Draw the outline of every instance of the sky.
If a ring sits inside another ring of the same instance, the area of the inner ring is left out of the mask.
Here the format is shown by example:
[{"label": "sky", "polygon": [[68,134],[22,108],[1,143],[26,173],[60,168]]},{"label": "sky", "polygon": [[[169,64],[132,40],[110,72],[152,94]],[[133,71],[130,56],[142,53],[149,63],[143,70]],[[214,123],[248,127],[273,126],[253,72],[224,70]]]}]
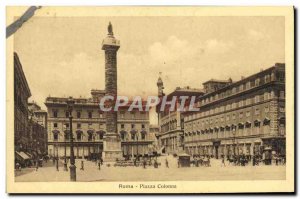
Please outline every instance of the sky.
[{"label": "sky", "polygon": [[[165,94],[171,93],[178,86],[182,87],[189,86],[195,88],[202,88],[202,83],[212,78],[217,79],[226,79],[231,78],[235,81],[272,66],[276,63],[284,63],[285,58],[284,25],[284,17],[199,17],[38,17],[34,16],[21,27],[14,35],[14,50],[18,54],[32,94],[30,101],[34,100],[46,110],[44,103],[47,96],[58,97],[90,97],[90,89],[104,89],[104,53],[101,49],[101,43],[107,34],[107,24],[111,21],[115,37],[120,40],[121,46],[118,52],[118,94],[129,96],[139,95],[145,97],[152,95],[157,95],[157,88],[156,84],[160,71],[165,88]],[[156,123],[155,115],[152,111],[150,122]]]}]

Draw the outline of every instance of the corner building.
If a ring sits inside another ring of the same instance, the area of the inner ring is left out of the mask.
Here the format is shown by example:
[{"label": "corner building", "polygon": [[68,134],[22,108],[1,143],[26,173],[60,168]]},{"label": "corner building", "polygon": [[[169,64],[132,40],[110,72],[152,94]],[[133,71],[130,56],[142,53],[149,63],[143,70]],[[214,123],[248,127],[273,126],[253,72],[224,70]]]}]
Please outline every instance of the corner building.
[{"label": "corner building", "polygon": [[218,158],[222,155],[237,155],[241,154],[250,155],[263,155],[267,150],[285,157],[285,139],[286,135],[285,128],[285,64],[277,64],[272,67],[235,82],[231,80],[211,80],[203,83],[206,94],[199,98],[198,105],[201,111],[185,113],[184,120],[184,137],[185,151],[192,155],[210,155]]},{"label": "corner building", "polygon": [[[160,131],[157,135],[158,139],[158,145],[160,146],[159,153],[173,154],[177,154],[183,152],[184,148],[184,130],[183,121],[184,123],[182,112],[178,110],[180,106],[181,102],[180,96],[187,96],[188,98],[186,104],[190,101],[193,96],[197,98],[198,97],[204,94],[203,89],[198,89],[187,87],[183,88],[177,87],[175,90],[166,96],[168,102],[172,102],[171,101],[173,97],[177,97],[175,105],[174,110],[170,111],[170,105],[165,106],[164,110],[160,110],[162,104],[157,104],[156,111],[158,115],[158,122]],[[164,94],[162,91],[163,86],[159,84],[162,82],[160,77],[157,84],[158,86],[158,95],[160,98],[164,96]]]},{"label": "corner building", "polygon": [[[92,90],[91,92],[92,98],[75,98],[75,104],[72,114],[73,120],[74,153],[76,158],[98,158],[102,155],[104,138],[106,134],[106,114],[100,111],[99,104],[102,97],[105,96],[105,91],[101,90]],[[130,157],[138,155],[145,155],[150,153],[155,136],[149,132],[149,112],[134,111],[128,112],[128,107],[120,107],[118,113],[117,132],[120,137],[121,141],[122,155],[125,157]],[[69,114],[66,102],[68,98],[48,97],[45,103],[48,113],[48,155],[63,157],[66,148],[66,157],[70,156],[70,148]]]}]

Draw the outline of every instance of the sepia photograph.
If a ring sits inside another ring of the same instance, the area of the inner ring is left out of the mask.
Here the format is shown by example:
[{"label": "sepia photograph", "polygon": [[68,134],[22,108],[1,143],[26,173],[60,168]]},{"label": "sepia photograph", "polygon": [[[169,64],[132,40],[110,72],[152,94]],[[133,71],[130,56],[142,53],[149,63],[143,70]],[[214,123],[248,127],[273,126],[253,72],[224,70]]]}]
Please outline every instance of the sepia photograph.
[{"label": "sepia photograph", "polygon": [[251,192],[294,192],[294,15],[294,7],[176,7],[54,7],[40,6],[22,7],[7,7],[6,37],[7,41],[7,192],[12,193],[228,193]]}]

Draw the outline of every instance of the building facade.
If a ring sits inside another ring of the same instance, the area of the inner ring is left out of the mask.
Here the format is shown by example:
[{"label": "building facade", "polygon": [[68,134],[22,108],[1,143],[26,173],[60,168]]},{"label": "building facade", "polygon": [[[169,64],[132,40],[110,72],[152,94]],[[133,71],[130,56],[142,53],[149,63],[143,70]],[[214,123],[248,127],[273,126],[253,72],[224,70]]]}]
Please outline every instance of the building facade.
[{"label": "building facade", "polygon": [[28,119],[29,115],[28,110],[28,105],[27,103],[28,99],[31,95],[31,94],[22,66],[22,65],[17,54],[18,53],[14,53],[14,141],[15,151],[20,152],[29,152],[31,149],[31,144],[30,133],[28,123]]},{"label": "building facade", "polygon": [[[100,99],[105,95],[105,91],[101,90],[91,90],[91,98],[79,98],[75,99],[75,104],[72,114],[73,120],[74,153],[76,158],[98,157],[102,155],[104,137],[106,133],[106,117],[105,112],[101,112],[99,106]],[[149,112],[131,111],[127,111],[129,108],[124,106],[119,109],[117,117],[117,130],[119,137],[120,135],[122,153],[123,157],[132,157],[138,155],[146,155],[151,152],[153,141],[153,137],[149,131]],[[69,114],[66,102],[68,98],[48,97],[45,103],[47,107],[48,117],[48,153],[52,156],[64,156],[66,150],[66,156],[70,156]]]},{"label": "building facade", "polygon": [[41,156],[46,155],[48,151],[47,148],[47,120],[47,113],[46,111],[41,109],[41,107],[34,102],[30,102],[28,103],[29,115],[29,126],[31,138],[33,153],[36,156]]},{"label": "building facade", "polygon": [[[174,110],[170,110],[171,105],[166,105],[162,111],[161,108],[161,103],[156,107],[156,111],[158,115],[159,132],[158,136],[158,143],[160,147],[159,153],[174,154],[178,153],[183,152],[184,148],[184,129],[183,122],[184,122],[182,113],[179,109],[181,101],[180,96],[186,96],[188,97],[187,101],[189,101],[192,96],[198,97],[203,95],[204,91],[200,89],[195,89],[187,87],[183,88],[177,87],[174,91],[166,96],[167,101],[172,101],[172,98],[175,97],[177,98],[175,105]],[[165,95],[163,91],[164,88],[162,78],[161,80],[160,76],[157,82],[158,90],[158,97],[162,99]]]},{"label": "building facade", "polygon": [[274,66],[242,79],[236,82],[228,81],[211,80],[203,84],[206,91],[205,95],[199,98],[198,105],[200,111],[186,113],[184,117],[184,141],[186,153],[193,155],[210,155],[218,158],[222,155],[236,155],[240,154],[253,155],[264,155],[265,151],[270,151],[279,155],[285,155],[285,64],[276,64]]}]

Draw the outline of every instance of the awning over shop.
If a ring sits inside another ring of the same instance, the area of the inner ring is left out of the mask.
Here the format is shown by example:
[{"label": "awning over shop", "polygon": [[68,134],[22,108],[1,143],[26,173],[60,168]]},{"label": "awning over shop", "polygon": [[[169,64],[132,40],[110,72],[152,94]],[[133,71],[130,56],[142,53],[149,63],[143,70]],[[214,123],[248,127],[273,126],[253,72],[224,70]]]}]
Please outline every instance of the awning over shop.
[{"label": "awning over shop", "polygon": [[29,157],[30,157],[31,160],[33,157],[33,155],[27,152],[23,152]]},{"label": "awning over shop", "polygon": [[257,119],[253,122],[255,123],[259,123],[262,122],[258,119]]},{"label": "awning over shop", "polygon": [[264,120],[264,122],[269,121],[271,120],[267,117],[265,117]]},{"label": "awning over shop", "polygon": [[246,121],[246,125],[248,125],[252,123],[250,121]]},{"label": "awning over shop", "polygon": [[17,156],[18,156],[22,159],[25,160],[29,160],[30,158],[27,154],[21,151],[19,152],[15,151],[17,152],[15,152]]}]

